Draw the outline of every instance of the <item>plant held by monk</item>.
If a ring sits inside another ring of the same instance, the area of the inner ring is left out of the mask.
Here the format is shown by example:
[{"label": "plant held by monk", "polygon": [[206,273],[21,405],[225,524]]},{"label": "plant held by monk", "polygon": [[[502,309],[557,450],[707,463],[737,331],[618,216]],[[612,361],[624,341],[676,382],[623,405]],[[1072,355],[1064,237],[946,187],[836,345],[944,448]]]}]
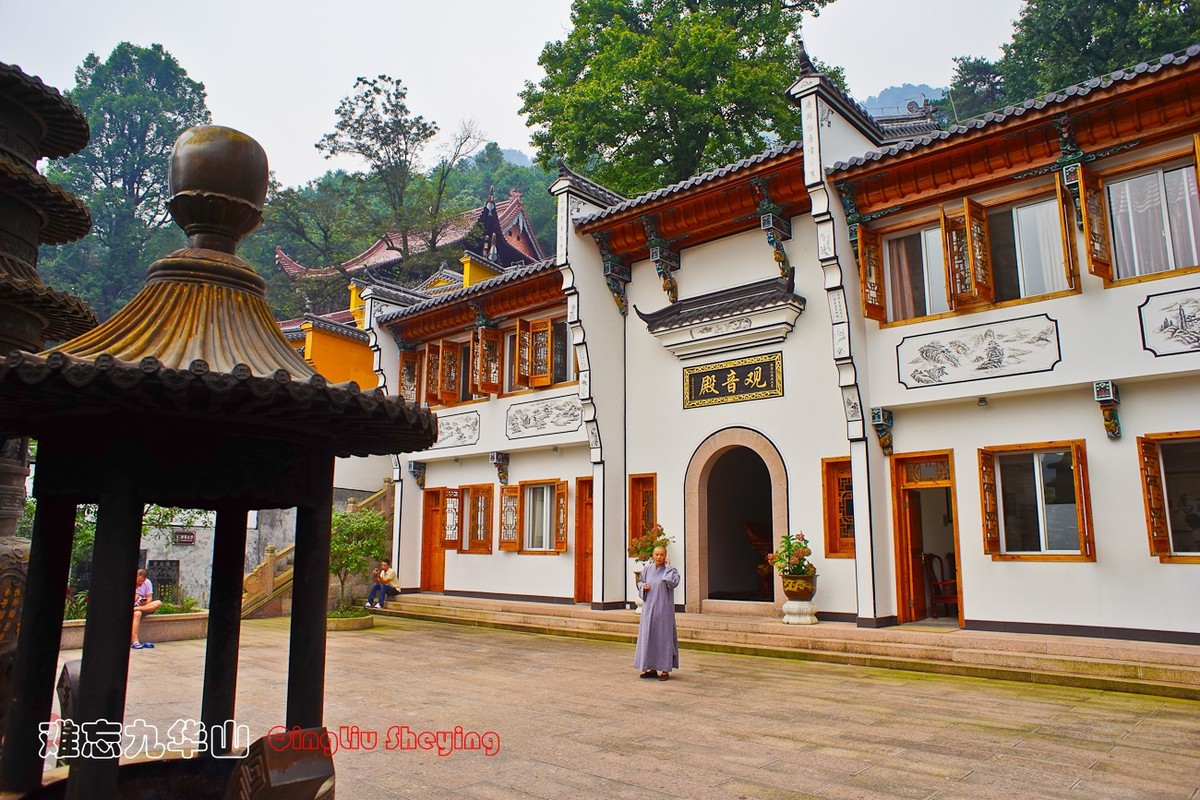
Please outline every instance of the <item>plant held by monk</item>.
[{"label": "plant held by monk", "polygon": [[781,536],[778,549],[774,552],[767,555],[766,561],[783,575],[795,576],[816,574],[816,567],[807,560],[812,553],[808,541],[802,532],[794,533],[786,533]]},{"label": "plant held by monk", "polygon": [[643,562],[651,560],[655,547],[668,547],[672,541],[666,534],[661,524],[655,523],[651,528],[647,529],[643,535],[635,538],[631,541],[627,552],[630,557]]}]

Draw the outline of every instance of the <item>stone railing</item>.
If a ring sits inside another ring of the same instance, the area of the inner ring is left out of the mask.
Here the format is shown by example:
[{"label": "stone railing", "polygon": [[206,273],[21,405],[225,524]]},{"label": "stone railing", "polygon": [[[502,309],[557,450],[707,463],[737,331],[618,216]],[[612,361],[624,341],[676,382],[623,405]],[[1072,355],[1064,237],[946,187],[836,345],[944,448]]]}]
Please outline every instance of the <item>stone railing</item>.
[{"label": "stone railing", "polygon": [[[288,562],[294,551],[294,543],[277,550],[274,546],[266,546],[264,561],[254,567],[250,573],[245,576],[243,584],[242,611],[243,618],[257,611],[278,593],[287,589],[291,584],[293,577],[293,568]],[[286,568],[278,569],[286,564]]]}]

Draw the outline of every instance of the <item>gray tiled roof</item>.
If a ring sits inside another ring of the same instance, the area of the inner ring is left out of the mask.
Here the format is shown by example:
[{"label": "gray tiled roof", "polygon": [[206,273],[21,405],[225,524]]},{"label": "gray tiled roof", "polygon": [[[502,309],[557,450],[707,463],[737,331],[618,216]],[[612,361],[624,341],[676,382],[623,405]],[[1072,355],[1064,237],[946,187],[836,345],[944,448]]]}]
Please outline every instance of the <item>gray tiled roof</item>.
[{"label": "gray tiled roof", "polygon": [[710,320],[721,319],[768,306],[772,306],[798,299],[803,303],[804,299],[794,294],[794,283],[791,278],[776,277],[679,300],[655,312],[643,313],[635,306],[634,311],[646,323],[648,331],[652,333]]},{"label": "gray tiled roof", "polygon": [[1195,44],[1180,52],[1164,55],[1153,63],[1142,62],[1132,67],[1115,71],[1040,97],[1029,99],[1018,105],[1008,107],[931,134],[863,154],[844,161],[835,162],[826,172],[832,174],[858,166],[926,146],[932,143],[959,136],[1021,116],[1031,110],[1036,111],[1052,106],[1063,104],[1119,82],[1131,82],[1159,72],[1165,68],[1183,65],[1200,54],[1200,44]]},{"label": "gray tiled roof", "polygon": [[575,172],[567,167],[563,159],[559,158],[558,163],[559,178],[564,179],[576,185],[581,189],[606,205],[611,206],[624,202],[627,198]]},{"label": "gray tiled roof", "polygon": [[584,215],[576,220],[577,224],[590,223],[649,203],[655,200],[693,188],[800,149],[802,144],[796,140],[786,144],[778,145],[763,152],[722,167],[697,175],[680,182],[650,192],[590,214]]},{"label": "gray tiled roof", "polygon": [[553,259],[545,259],[530,265],[512,268],[503,274],[470,286],[441,294],[424,301],[404,308],[390,311],[375,318],[378,323],[384,324],[421,313],[435,307],[443,306],[502,285],[536,274],[558,269]]}]

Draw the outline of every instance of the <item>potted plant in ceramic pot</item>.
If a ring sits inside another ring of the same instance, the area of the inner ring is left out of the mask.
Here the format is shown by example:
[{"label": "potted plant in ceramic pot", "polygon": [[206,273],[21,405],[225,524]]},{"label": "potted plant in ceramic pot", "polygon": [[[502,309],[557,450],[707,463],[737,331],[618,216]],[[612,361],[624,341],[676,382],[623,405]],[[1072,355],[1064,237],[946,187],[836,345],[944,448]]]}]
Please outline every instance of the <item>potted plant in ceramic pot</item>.
[{"label": "potted plant in ceramic pot", "polygon": [[808,541],[802,532],[786,533],[781,536],[778,549],[767,556],[767,563],[779,571],[783,584],[784,593],[790,601],[811,601],[815,592],[817,575],[816,568],[807,558],[812,554]]}]

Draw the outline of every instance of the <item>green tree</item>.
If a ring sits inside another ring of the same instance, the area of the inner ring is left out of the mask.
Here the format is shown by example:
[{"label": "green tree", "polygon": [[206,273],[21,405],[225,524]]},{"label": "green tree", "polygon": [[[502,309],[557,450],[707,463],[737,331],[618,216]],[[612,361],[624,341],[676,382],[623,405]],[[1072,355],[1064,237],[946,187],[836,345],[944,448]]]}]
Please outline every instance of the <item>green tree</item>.
[{"label": "green tree", "polygon": [[995,63],[980,57],[960,56],[953,59],[956,66],[952,82],[946,93],[945,102],[941,103],[940,111],[947,114],[950,121],[959,122],[1002,107],[1005,101],[1003,80]]},{"label": "green tree", "polygon": [[121,41],[103,63],[95,53],[90,53],[76,72],[76,87],[66,94],[84,111],[91,127],[91,139],[81,152],[51,164],[47,170],[50,179],[63,184],[88,204],[93,220],[92,234],[79,241],[43,250],[39,264],[49,283],[80,294],[106,319],[140,289],[146,268],[153,259],[183,243],[182,233],[167,223],[168,159],[177,136],[188,127],[210,122],[203,84],[191,80],[175,58],[157,43],[145,48]]},{"label": "green tree", "polygon": [[354,86],[355,93],[342,99],[335,111],[338,119],[334,132],[325,135],[315,146],[329,158],[335,155],[348,154],[360,157],[367,163],[372,177],[378,184],[389,218],[378,221],[381,231],[395,231],[398,235],[397,248],[406,259],[410,248],[409,236],[422,220],[423,215],[413,214],[408,192],[416,174],[420,154],[439,130],[437,124],[411,113],[406,102],[407,90],[401,81],[385,74],[373,79],[359,77]]},{"label": "green tree", "polygon": [[351,512],[333,512],[330,548],[330,574],[339,579],[339,609],[349,608],[349,603],[346,597],[346,582],[351,574],[364,573],[370,568],[370,561],[384,558],[387,529],[386,517],[371,509],[361,509]]},{"label": "green tree", "polygon": [[1004,47],[1004,54],[999,64],[1009,102],[1015,102],[1066,87],[1072,84],[1181,49],[1200,40],[1200,15],[1189,0],[1027,0],[1017,21],[1012,41]]},{"label": "green tree", "polygon": [[549,169],[559,154],[593,178],[620,192],[635,194],[759,152],[773,140],[799,139],[800,116],[785,94],[799,70],[796,35],[804,11],[816,11],[830,0],[573,0],[572,29],[565,40],[547,43],[538,60],[547,75],[537,83],[527,82],[521,96],[541,164]]}]

